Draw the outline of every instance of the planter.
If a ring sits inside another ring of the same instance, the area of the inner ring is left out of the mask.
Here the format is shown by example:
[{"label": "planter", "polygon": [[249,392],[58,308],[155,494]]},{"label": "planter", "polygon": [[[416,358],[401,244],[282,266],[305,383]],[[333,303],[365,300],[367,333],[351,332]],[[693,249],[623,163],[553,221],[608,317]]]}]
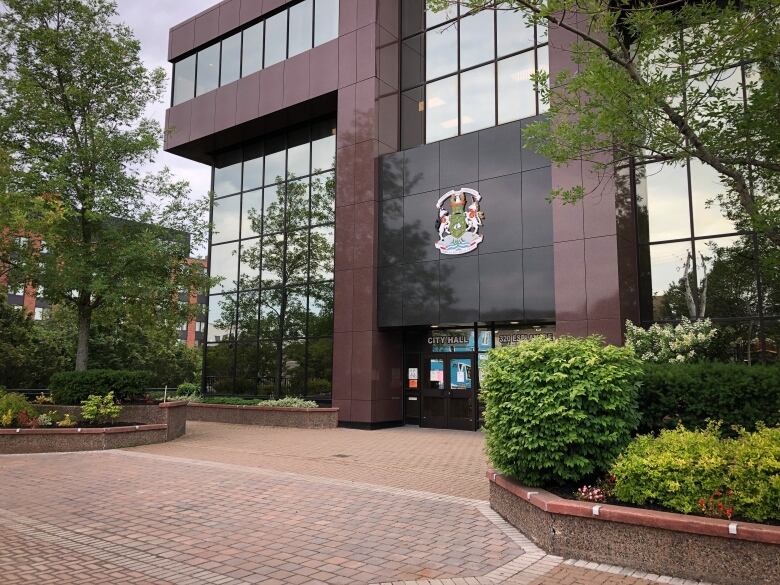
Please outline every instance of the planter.
[{"label": "planter", "polygon": [[[120,420],[133,420],[142,424],[101,428],[77,428],[0,429],[0,454],[38,453],[52,452],[101,450],[136,446],[164,442],[180,437],[186,432],[186,402],[173,402],[157,405],[135,405],[123,406]],[[40,405],[39,410],[56,411],[61,415],[70,414],[73,419],[80,420],[80,406]]]},{"label": "planter", "polygon": [[660,575],[668,575],[729,585],[768,585],[780,583],[780,527],[693,516],[613,505],[601,505],[565,499],[538,488],[527,488],[493,471],[489,471],[491,507],[540,546],[551,554],[628,567]]},{"label": "planter", "polygon": [[316,429],[330,429],[338,427],[338,408],[286,408],[261,406],[189,403],[187,407],[187,420],[194,421],[213,422],[248,425]]}]

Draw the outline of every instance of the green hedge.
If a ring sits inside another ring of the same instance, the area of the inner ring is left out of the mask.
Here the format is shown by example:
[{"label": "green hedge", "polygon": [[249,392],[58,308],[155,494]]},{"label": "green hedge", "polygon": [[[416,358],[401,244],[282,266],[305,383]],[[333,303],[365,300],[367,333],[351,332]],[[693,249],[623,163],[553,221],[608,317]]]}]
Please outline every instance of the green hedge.
[{"label": "green hedge", "polygon": [[637,389],[642,370],[641,363],[629,349],[604,345],[602,339],[594,336],[586,339],[567,337],[551,340],[540,338],[514,346],[490,350],[480,394],[485,403],[485,421],[487,452],[492,463],[498,470],[532,486],[563,485],[593,477],[606,471],[629,441],[639,420],[636,403]]},{"label": "green hedge", "polygon": [[63,405],[78,405],[92,395],[105,396],[112,391],[119,402],[131,402],[142,398],[150,384],[152,376],[150,372],[136,371],[110,370],[88,370],[82,372],[72,371],[55,374],[50,380],[49,389],[55,403]]},{"label": "green hedge", "polygon": [[690,431],[682,427],[672,430],[663,430],[658,437],[643,435],[636,438],[619,458],[610,471],[615,477],[614,494],[620,501],[641,505],[659,505],[683,513],[702,512],[702,506],[712,499],[723,505],[723,509],[709,510],[708,516],[724,517],[737,516],[757,521],[780,520],[780,428],[759,427],[757,432],[740,431],[736,438],[722,438],[717,427],[711,426],[702,430]]},{"label": "green hedge", "polygon": [[735,425],[754,431],[759,420],[769,426],[780,425],[780,367],[773,365],[765,366],[728,363],[704,362],[700,363],[662,364],[646,364],[639,399],[642,416],[639,431],[645,433],[674,428],[681,422],[686,428],[697,429],[706,427],[708,419],[722,421],[725,429]]}]

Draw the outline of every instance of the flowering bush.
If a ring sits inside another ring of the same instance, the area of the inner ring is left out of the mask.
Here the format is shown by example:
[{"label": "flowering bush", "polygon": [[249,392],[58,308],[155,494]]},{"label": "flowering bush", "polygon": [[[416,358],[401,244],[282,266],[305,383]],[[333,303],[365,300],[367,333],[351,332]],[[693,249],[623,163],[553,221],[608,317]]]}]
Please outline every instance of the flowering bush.
[{"label": "flowering bush", "polygon": [[707,355],[707,351],[716,336],[717,332],[710,319],[691,322],[688,318],[683,318],[679,324],[653,324],[647,330],[626,320],[626,346],[634,350],[637,356],[644,361],[658,363],[692,362],[704,359]]},{"label": "flowering bush", "polygon": [[63,428],[69,428],[77,426],[77,421],[71,417],[71,415],[66,413],[62,419],[56,423],[58,427]]},{"label": "flowering bush", "polygon": [[56,411],[50,411],[46,413],[41,413],[37,418],[37,422],[38,426],[44,427],[48,427],[53,426],[55,416],[57,415]]},{"label": "flowering bush", "polygon": [[597,503],[601,503],[606,500],[606,496],[601,489],[595,486],[589,486],[585,485],[578,489],[576,493],[577,500]]}]

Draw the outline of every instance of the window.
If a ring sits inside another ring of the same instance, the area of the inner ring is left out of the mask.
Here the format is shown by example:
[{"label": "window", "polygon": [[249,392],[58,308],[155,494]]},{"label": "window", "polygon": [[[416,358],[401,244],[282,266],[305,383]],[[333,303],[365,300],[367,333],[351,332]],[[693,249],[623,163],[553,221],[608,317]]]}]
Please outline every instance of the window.
[{"label": "window", "polygon": [[213,90],[219,86],[219,76],[220,44],[215,44],[198,52],[197,61],[196,95],[201,95]]},{"label": "window", "polygon": [[212,203],[212,225],[210,256],[210,274],[222,280],[210,290],[205,375],[209,386],[225,388],[224,392],[275,393],[316,394],[324,398],[329,397],[332,368],[335,173],[335,123],[331,120],[325,120],[244,147],[240,153],[231,152],[217,159],[222,166],[214,169],[214,190],[224,193],[241,186],[238,193],[215,198]]},{"label": "window", "polygon": [[288,57],[294,56],[312,48],[313,24],[313,12],[312,8],[313,4],[313,0],[305,0],[289,9],[289,40]]},{"label": "window", "polygon": [[222,41],[220,85],[225,85],[239,79],[241,72],[241,33],[238,33]]},{"label": "window", "polygon": [[287,10],[268,18],[265,22],[265,34],[264,67],[268,67],[282,61],[286,58],[287,50]]},{"label": "window", "polygon": [[177,105],[194,97],[195,85],[195,77],[196,55],[192,55],[184,59],[175,63],[174,70],[173,105]]},{"label": "window", "polygon": [[[548,69],[548,56],[546,27],[527,23],[522,12],[511,10],[504,4],[474,12],[464,3],[452,3],[444,10],[437,12],[425,10],[421,2],[403,2],[402,7],[403,37],[401,41],[401,148],[406,149],[418,145],[540,114],[546,110],[532,80],[533,73]],[[424,19],[426,29],[422,35],[418,33],[420,25]]]},{"label": "window", "polygon": [[172,101],[174,106],[227,84],[310,49],[338,38],[339,0],[303,0],[286,9],[208,46],[193,54],[174,62]]},{"label": "window", "polygon": [[247,76],[262,69],[263,55],[263,42],[264,24],[262,22],[250,27],[243,31],[242,64],[242,68],[241,72],[242,76]]}]

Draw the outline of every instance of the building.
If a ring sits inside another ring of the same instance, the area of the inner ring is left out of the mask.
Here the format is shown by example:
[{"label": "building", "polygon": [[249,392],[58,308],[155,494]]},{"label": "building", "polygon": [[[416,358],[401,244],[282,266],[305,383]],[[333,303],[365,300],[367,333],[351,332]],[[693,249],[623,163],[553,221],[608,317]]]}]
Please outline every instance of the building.
[{"label": "building", "polygon": [[[545,112],[529,75],[547,67],[553,75],[571,65],[566,31],[526,26],[521,16],[508,11],[426,13],[423,0],[226,0],[170,29],[169,54],[174,70],[166,150],[214,167],[210,272],[223,280],[210,291],[204,381],[209,392],[262,395],[301,394],[338,406],[342,423],[366,428],[403,423],[476,430],[479,423],[478,390],[480,364],[487,349],[538,335],[602,335],[611,343],[622,343],[623,322],[675,321],[689,311],[721,320],[734,331],[734,347],[761,348],[778,332],[778,299],[754,294],[763,276],[753,254],[762,245],[753,234],[740,234],[709,200],[718,180],[695,162],[681,169],[635,169],[636,182],[606,183],[586,161],[555,167],[524,144],[523,128]],[[548,204],[551,189],[583,185],[590,195],[577,205]],[[742,266],[744,294],[717,294],[734,265]],[[737,67],[730,82],[741,83],[743,72]]]}]

